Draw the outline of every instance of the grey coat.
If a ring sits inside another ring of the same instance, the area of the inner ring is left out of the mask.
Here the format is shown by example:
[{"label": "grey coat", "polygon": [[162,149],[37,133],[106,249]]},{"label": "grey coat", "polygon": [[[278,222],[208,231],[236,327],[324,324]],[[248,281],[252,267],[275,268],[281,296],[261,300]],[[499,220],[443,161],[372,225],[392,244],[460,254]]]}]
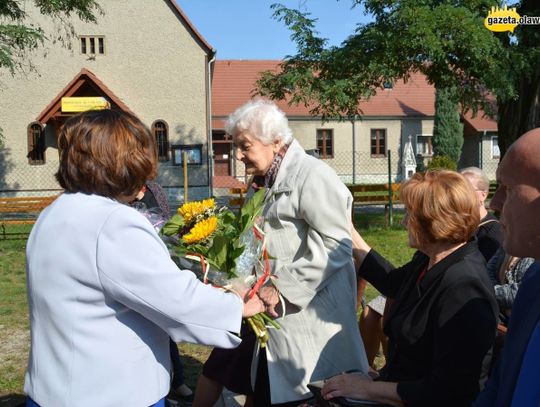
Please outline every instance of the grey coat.
[{"label": "grey coat", "polygon": [[311,396],[306,384],[352,369],[358,369],[367,373],[368,365],[356,320],[356,280],[352,259],[352,245],[350,231],[351,195],[333,170],[322,161],[307,155],[297,141],[293,141],[284,158],[273,186],[268,192],[264,211],[267,246],[270,255],[275,259],[271,261],[276,286],[285,300],[285,314],[276,320],[281,326],[281,330],[271,330],[267,350],[268,368],[272,403],[282,403]]}]

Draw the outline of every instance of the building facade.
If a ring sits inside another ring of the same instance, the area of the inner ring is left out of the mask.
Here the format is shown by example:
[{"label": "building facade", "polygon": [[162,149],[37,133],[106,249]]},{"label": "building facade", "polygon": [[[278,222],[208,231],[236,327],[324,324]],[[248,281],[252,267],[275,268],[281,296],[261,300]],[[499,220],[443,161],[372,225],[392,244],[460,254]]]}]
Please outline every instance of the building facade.
[{"label": "building facade", "polygon": [[[287,101],[278,101],[278,105],[287,115],[295,137],[306,150],[313,152],[328,163],[346,183],[383,183],[389,180],[399,181],[405,177],[403,154],[407,142],[411,140],[417,163],[421,166],[426,165],[433,153],[432,144],[435,110],[435,90],[422,74],[413,74],[407,82],[398,81],[394,84],[388,84],[369,100],[360,103],[361,115],[351,120],[334,120],[322,121],[320,117],[312,116],[309,106],[289,106]],[[278,69],[279,61],[241,60],[218,60],[215,65],[213,79],[212,116],[214,156],[216,164],[216,173],[245,181],[242,165],[234,160],[232,142],[224,133],[223,127],[226,116],[253,97],[256,81],[262,71]],[[463,116],[465,141],[459,165],[463,167],[472,165],[482,167],[487,171],[490,178],[494,179],[498,155],[492,153],[492,147],[497,139],[495,120],[481,117],[480,113],[475,118],[470,115]]]},{"label": "building facade", "polygon": [[58,163],[56,137],[63,122],[75,113],[61,106],[66,97],[77,98],[101,97],[109,103],[111,108],[129,111],[137,115],[153,132],[156,138],[160,163],[158,180],[167,190],[171,200],[180,199],[183,194],[182,151],[188,151],[190,197],[196,198],[210,195],[211,176],[208,149],[210,137],[210,82],[211,62],[215,52],[172,0],[148,0],[142,1],[104,0],[99,2],[103,10],[96,24],[72,20],[73,34],[64,36],[64,41],[55,40],[63,27],[30,8],[27,23],[35,23],[43,28],[48,40],[28,57],[34,69],[12,76],[7,72],[0,72],[0,126],[3,130],[4,147],[0,152],[0,193],[7,195],[36,195],[49,194],[60,189],[54,178]]}]

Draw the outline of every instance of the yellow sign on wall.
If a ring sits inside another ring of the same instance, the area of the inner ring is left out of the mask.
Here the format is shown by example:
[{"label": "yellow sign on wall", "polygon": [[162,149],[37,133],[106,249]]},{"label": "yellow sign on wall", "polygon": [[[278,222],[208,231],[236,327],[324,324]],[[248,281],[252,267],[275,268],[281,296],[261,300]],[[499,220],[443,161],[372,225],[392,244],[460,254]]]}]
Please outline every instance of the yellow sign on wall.
[{"label": "yellow sign on wall", "polygon": [[99,110],[106,109],[110,108],[110,104],[105,97],[63,97],[61,100],[61,108],[62,112],[81,112],[89,110]]}]

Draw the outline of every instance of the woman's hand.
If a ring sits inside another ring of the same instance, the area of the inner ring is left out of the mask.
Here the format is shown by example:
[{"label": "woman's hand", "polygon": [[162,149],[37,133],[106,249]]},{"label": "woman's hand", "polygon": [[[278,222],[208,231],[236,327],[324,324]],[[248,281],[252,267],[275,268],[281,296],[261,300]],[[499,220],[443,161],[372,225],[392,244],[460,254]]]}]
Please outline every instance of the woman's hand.
[{"label": "woman's hand", "polygon": [[327,400],[337,397],[345,397],[355,399],[360,399],[371,400],[399,407],[405,406],[397,393],[397,383],[378,381],[374,381],[368,376],[362,376],[354,374],[342,374],[333,377],[327,380],[321,391],[322,396]]},{"label": "woman's hand", "polygon": [[373,384],[372,379],[368,376],[363,376],[355,374],[341,374],[328,379],[321,390],[322,395],[326,400],[337,397],[345,397],[357,399],[369,399],[369,386]]},{"label": "woman's hand", "polygon": [[244,305],[242,315],[244,318],[253,316],[264,311],[265,307],[263,303],[258,296],[254,295],[251,299],[245,299],[244,301]]},{"label": "woman's hand", "polygon": [[260,289],[258,294],[260,298],[264,304],[266,308],[266,312],[273,317],[277,317],[279,316],[275,309],[276,306],[279,302],[279,293],[277,289],[272,285],[268,285],[270,286],[265,286]]},{"label": "woman's hand", "polygon": [[265,305],[257,295],[255,295],[250,299],[248,295],[251,290],[249,289],[244,289],[241,293],[237,294],[243,299],[244,303],[242,315],[245,318],[250,317],[259,313],[265,311]]}]

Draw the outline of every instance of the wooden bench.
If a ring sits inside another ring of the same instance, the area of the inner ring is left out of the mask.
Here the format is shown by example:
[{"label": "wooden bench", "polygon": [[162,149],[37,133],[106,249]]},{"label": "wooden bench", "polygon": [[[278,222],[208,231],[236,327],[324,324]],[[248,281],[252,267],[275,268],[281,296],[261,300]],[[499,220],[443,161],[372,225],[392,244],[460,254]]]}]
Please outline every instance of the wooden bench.
[{"label": "wooden bench", "polygon": [[[389,214],[389,206],[390,202],[389,193],[389,184],[371,184],[367,185],[361,184],[356,185],[348,185],[348,188],[353,197],[352,213],[351,215],[354,220],[354,210],[356,204],[371,205],[384,205],[385,217],[387,225],[392,223]],[[399,195],[400,183],[392,183],[390,190],[391,192],[392,204],[400,203]]]},{"label": "wooden bench", "polygon": [[21,235],[24,233],[6,233],[6,225],[18,225],[31,224],[35,223],[37,217],[41,211],[55,200],[58,196],[47,196],[37,197],[0,197],[0,225],[3,237],[5,240],[7,235]]},{"label": "wooden bench", "polygon": [[242,207],[243,204],[245,200],[245,195],[248,189],[244,188],[240,188],[236,187],[238,188],[230,188],[229,191],[230,195],[233,197],[229,199],[228,205],[231,207]]},{"label": "wooden bench", "polygon": [[[388,184],[360,185],[349,185],[348,188],[353,197],[353,203],[388,205],[389,203],[389,188]],[[391,195],[393,203],[399,202],[399,190],[402,184],[398,183],[393,183],[391,186]]]}]

